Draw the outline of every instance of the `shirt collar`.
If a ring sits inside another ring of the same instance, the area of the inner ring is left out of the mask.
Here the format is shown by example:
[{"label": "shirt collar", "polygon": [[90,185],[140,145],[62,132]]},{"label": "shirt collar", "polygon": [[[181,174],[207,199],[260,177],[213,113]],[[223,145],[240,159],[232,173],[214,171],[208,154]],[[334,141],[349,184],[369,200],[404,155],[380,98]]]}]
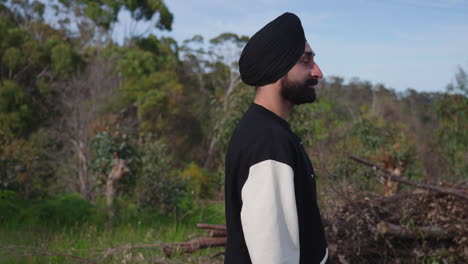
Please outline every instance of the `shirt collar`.
[{"label": "shirt collar", "polygon": [[290,124],[285,120],[273,112],[266,108],[262,106],[255,103],[251,103],[251,108],[255,109],[264,114],[277,121],[279,124],[287,129],[292,132],[290,126]]}]

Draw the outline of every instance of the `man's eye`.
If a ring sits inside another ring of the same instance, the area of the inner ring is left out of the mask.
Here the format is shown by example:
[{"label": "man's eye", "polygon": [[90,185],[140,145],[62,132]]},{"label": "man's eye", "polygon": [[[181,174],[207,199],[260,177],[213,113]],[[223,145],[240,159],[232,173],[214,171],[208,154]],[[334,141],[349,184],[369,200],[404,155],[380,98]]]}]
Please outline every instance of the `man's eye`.
[{"label": "man's eye", "polygon": [[304,65],[305,64],[307,64],[311,61],[309,60],[303,60]]}]

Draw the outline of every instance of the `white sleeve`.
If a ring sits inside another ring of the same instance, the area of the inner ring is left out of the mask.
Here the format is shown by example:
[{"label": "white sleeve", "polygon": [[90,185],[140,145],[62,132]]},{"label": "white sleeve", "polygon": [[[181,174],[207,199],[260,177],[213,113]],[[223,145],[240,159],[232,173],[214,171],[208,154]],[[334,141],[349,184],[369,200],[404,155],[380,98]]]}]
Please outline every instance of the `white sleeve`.
[{"label": "white sleeve", "polygon": [[253,264],[298,264],[300,255],[298,221],[294,185],[294,173],[291,167],[284,163],[273,160],[265,160],[250,167],[248,178],[243,187],[241,193],[242,199],[241,220],[244,236],[251,260]]}]

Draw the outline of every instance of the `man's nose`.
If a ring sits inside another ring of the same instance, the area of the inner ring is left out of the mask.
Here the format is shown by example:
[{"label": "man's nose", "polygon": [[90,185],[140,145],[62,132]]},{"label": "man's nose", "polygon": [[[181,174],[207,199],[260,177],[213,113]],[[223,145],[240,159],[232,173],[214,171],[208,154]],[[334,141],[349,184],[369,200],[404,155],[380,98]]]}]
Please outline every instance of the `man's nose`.
[{"label": "man's nose", "polygon": [[319,64],[314,64],[313,69],[312,67],[311,73],[312,77],[316,79],[321,79],[323,78],[323,74],[319,66],[317,65]]}]

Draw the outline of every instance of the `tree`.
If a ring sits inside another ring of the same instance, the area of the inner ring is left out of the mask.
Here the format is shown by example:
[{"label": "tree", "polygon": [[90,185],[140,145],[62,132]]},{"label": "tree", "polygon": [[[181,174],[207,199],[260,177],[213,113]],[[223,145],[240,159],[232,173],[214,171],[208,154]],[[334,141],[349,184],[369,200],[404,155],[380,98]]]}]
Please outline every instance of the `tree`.
[{"label": "tree", "polygon": [[55,83],[53,88],[58,97],[57,110],[60,114],[60,118],[54,126],[56,137],[64,143],[64,162],[68,162],[70,158],[75,157],[78,161],[74,164],[74,169],[77,173],[78,178],[68,177],[73,191],[77,191],[86,199],[92,199],[94,182],[93,182],[89,168],[90,146],[92,136],[90,127],[93,121],[99,117],[112,95],[118,86],[119,80],[108,67],[108,63],[99,58],[95,58],[88,66],[86,70],[80,75],[74,77],[70,80],[63,80]]},{"label": "tree", "polygon": [[[59,22],[64,30],[68,28],[75,22],[79,30],[80,40],[83,46],[94,44],[112,43],[112,36],[114,28],[118,20],[119,13],[126,11],[130,12],[133,22],[143,22],[151,25],[150,30],[155,28],[161,30],[171,30],[173,19],[173,15],[162,0],[59,0],[50,6],[55,10],[55,15],[64,17]],[[128,39],[135,37],[132,32]],[[68,18],[72,16],[72,21]]]},{"label": "tree", "polygon": [[440,124],[437,130],[437,141],[442,147],[449,162],[448,178],[466,178],[468,174],[468,73],[460,66],[455,76],[455,82],[450,83],[447,87],[444,97],[439,104],[437,113],[439,118]]},{"label": "tree", "polygon": [[222,33],[209,41],[210,45],[206,47],[201,36],[195,35],[192,39],[186,40],[180,49],[182,55],[184,59],[182,63],[185,70],[189,72],[189,77],[194,77],[198,86],[198,91],[202,92],[206,103],[200,106],[199,114],[210,117],[202,124],[208,139],[207,141],[208,149],[205,160],[203,162],[205,168],[213,168],[215,164],[215,156],[222,147],[223,143],[217,141],[224,137],[225,125],[230,122],[229,109],[233,102],[239,102],[230,95],[241,85],[240,75],[238,71],[238,59],[242,48],[248,40],[248,36],[242,36],[232,33]]},{"label": "tree", "polygon": [[134,107],[136,111],[135,119],[137,119],[140,134],[152,135],[155,140],[161,140],[169,142],[170,150],[178,152],[182,161],[189,151],[188,149],[199,140],[197,120],[193,116],[187,94],[191,92],[189,88],[181,84],[177,73],[178,67],[178,47],[174,40],[167,38],[158,38],[153,35],[143,38],[135,38],[130,42],[131,46],[120,47],[116,46],[110,46],[102,51],[104,55],[111,58],[116,58],[116,66],[114,70],[122,76],[122,84],[119,90],[119,95],[112,105],[115,111]]}]

